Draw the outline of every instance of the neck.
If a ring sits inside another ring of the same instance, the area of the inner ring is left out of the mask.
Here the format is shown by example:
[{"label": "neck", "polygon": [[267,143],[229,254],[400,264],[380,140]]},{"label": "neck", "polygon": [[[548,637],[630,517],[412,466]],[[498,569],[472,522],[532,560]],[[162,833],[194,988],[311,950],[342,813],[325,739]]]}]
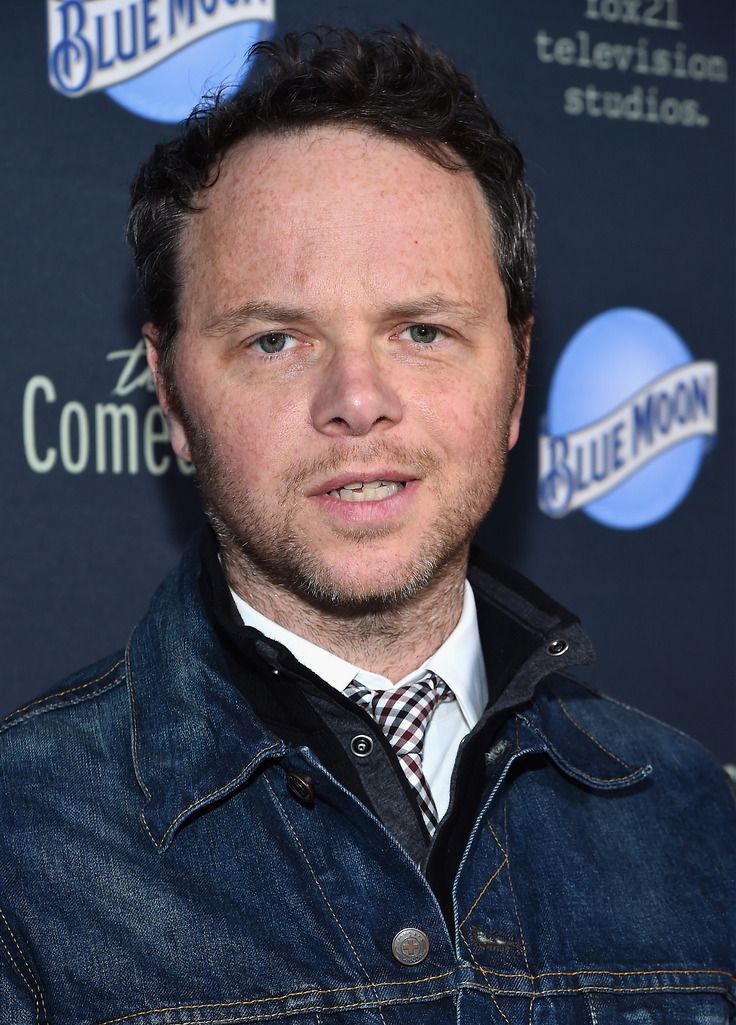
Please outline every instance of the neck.
[{"label": "neck", "polygon": [[359,667],[396,681],[417,668],[447,639],[459,620],[463,605],[464,583],[467,567],[467,550],[445,566],[427,587],[404,602],[381,609],[364,612],[317,605],[270,579],[240,552],[227,545],[221,545],[222,562],[229,585],[242,598],[258,611],[283,627]]}]

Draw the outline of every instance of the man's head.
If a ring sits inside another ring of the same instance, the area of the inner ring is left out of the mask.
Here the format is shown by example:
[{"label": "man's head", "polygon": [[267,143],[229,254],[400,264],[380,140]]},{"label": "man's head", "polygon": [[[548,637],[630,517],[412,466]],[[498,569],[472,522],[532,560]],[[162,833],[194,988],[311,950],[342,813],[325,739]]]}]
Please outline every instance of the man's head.
[{"label": "man's head", "polygon": [[411,30],[401,34],[383,32],[361,38],[348,30],[331,30],[323,34],[287,35],[282,43],[262,42],[252,49],[253,60],[260,58],[266,63],[256,87],[243,86],[235,95],[195,110],[179,140],[157,146],[133,182],[128,234],[149,316],[157,328],[159,351],[167,372],[177,332],[181,282],[180,247],[184,227],[198,207],[208,185],[215,181],[224,155],[239,142],[258,135],[297,133],[318,126],[353,126],[406,143],[445,169],[470,168],[484,194],[510,322],[520,358],[524,360],[523,336],[532,315],[535,267],[533,202],[523,174],[523,160],[517,147],[501,130],[472,84],[442,52],[428,48]]},{"label": "man's head", "polygon": [[508,450],[517,438],[531,307],[531,204],[521,176],[521,159],[447,60],[408,37],[383,36],[362,41],[343,35],[307,58],[300,57],[293,39],[283,52],[269,47],[273,65],[259,94],[239,94],[190,128],[183,141],[156,153],[135,184],[131,229],[150,306],[149,358],[177,454],[195,461],[207,510],[219,534],[229,569],[258,607],[265,592],[287,591],[320,606],[352,613],[392,607],[445,578],[462,579],[470,538],[496,495]]}]

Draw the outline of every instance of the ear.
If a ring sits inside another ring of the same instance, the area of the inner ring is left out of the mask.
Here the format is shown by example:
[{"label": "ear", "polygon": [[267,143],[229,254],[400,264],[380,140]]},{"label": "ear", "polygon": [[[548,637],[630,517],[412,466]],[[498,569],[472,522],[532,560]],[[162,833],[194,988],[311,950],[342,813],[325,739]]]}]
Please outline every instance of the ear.
[{"label": "ear", "polygon": [[160,334],[157,326],[148,321],[142,328],[142,334],[145,341],[147,362],[151,373],[159,404],[169,427],[171,445],[176,456],[187,462],[192,462],[190,447],[182,421],[176,409],[176,403],[172,403],[170,384],[161,368],[159,344]]},{"label": "ear", "polygon": [[515,352],[517,362],[516,373],[515,397],[509,420],[509,434],[508,449],[513,448],[519,438],[520,424],[524,401],[532,330],[534,318],[530,316],[519,332],[518,342],[520,351]]}]

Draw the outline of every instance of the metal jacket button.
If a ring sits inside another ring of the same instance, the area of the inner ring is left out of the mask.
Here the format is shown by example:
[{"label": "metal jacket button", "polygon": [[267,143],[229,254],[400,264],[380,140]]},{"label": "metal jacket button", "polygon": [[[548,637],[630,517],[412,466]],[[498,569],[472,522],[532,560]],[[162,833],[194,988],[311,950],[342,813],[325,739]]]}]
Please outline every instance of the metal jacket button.
[{"label": "metal jacket button", "polygon": [[392,943],[392,953],[396,960],[403,965],[415,965],[420,963],[427,957],[429,950],[429,939],[426,933],[416,928],[410,927],[400,930],[394,937]]},{"label": "metal jacket button", "polygon": [[563,654],[567,651],[569,646],[567,641],[563,638],[556,638],[550,642],[547,648],[547,652],[552,656],[559,656]]},{"label": "metal jacket button", "polygon": [[365,757],[371,754],[374,744],[373,739],[367,735],[355,735],[351,741],[351,751],[358,757]]},{"label": "metal jacket button", "polygon": [[290,792],[301,802],[309,806],[314,805],[315,795],[313,781],[311,777],[307,775],[302,775],[295,773],[289,773],[287,776],[287,786]]}]

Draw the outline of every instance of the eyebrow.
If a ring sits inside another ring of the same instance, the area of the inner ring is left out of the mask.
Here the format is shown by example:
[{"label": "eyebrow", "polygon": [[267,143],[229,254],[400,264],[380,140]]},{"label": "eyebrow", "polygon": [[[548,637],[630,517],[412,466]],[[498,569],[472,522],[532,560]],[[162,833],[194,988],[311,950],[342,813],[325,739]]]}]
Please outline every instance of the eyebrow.
[{"label": "eyebrow", "polygon": [[457,314],[467,321],[472,322],[484,320],[487,316],[474,306],[462,301],[455,300],[442,293],[432,293],[427,295],[411,298],[395,306],[390,307],[381,314],[391,319],[416,320],[428,319],[447,313]]},{"label": "eyebrow", "polygon": [[[251,300],[215,316],[205,323],[204,330],[207,334],[221,335],[253,321],[272,322],[313,322],[319,319],[319,312],[314,308],[297,307],[265,300]],[[432,293],[426,295],[408,298],[400,303],[379,311],[380,319],[411,320],[421,321],[449,313],[459,315],[469,323],[480,322],[487,316],[472,305],[453,299],[442,293]]]},{"label": "eyebrow", "polygon": [[215,316],[206,322],[204,326],[204,331],[209,334],[224,334],[231,330],[238,328],[252,321],[274,322],[305,321],[316,319],[317,313],[314,309],[290,306],[263,300],[249,301]]}]

